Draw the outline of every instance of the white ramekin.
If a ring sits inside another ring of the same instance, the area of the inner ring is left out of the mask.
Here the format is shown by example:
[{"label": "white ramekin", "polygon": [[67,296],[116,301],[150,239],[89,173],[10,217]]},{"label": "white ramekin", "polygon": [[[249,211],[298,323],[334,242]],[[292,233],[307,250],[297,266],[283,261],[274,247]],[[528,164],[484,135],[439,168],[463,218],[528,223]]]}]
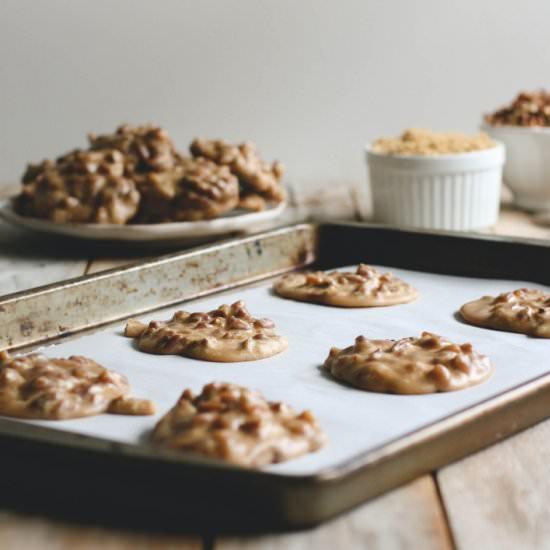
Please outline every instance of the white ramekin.
[{"label": "white ramekin", "polygon": [[513,192],[515,202],[518,206],[531,210],[550,210],[550,128],[533,127],[493,126],[484,123],[481,128],[492,137],[504,143],[506,147],[506,160],[503,177],[506,184]]},{"label": "white ramekin", "polygon": [[502,172],[505,156],[505,147],[499,142],[496,147],[476,152],[433,156],[388,155],[374,152],[369,145],[366,150],[375,221],[395,225],[420,228],[454,230],[468,230],[489,227],[497,221],[499,210]]}]

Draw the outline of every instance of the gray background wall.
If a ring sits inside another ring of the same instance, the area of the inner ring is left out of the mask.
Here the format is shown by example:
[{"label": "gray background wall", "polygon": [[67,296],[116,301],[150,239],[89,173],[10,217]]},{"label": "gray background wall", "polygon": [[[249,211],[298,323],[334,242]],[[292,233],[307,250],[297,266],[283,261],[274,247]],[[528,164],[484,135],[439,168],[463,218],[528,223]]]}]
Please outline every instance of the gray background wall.
[{"label": "gray background wall", "polygon": [[288,177],[300,186],[362,181],[365,173],[362,154],[363,143],[379,135],[396,133],[407,125],[470,131],[477,128],[481,113],[511,99],[518,89],[550,86],[550,2],[543,0],[463,0],[459,2],[436,0],[339,0],[330,1],[293,0],[0,0],[0,183],[17,180],[26,162],[52,156],[83,143],[86,131],[109,131],[121,122],[156,122],[165,126],[182,148],[196,135],[255,140],[267,158],[281,158],[288,167]]}]

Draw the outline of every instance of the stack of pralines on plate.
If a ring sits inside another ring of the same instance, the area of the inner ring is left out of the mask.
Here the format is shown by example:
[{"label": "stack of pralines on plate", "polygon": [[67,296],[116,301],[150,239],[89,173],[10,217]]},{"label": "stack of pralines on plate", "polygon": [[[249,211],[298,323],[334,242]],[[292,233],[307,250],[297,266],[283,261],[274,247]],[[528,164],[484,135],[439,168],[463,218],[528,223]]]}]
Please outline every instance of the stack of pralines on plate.
[{"label": "stack of pralines on plate", "polygon": [[23,188],[15,203],[16,210],[21,215],[46,219],[60,223],[129,224],[192,221],[216,218],[236,208],[259,211],[284,201],[285,193],[282,183],[283,167],[278,161],[270,164],[263,160],[254,144],[250,143],[232,145],[220,140],[195,139],[190,146],[191,155],[185,155],[177,151],[168,133],[162,128],[151,125],[135,127],[123,124],[113,134],[89,135],[89,148],[72,151],[53,160],[45,160],[38,164],[30,164],[22,178]]}]

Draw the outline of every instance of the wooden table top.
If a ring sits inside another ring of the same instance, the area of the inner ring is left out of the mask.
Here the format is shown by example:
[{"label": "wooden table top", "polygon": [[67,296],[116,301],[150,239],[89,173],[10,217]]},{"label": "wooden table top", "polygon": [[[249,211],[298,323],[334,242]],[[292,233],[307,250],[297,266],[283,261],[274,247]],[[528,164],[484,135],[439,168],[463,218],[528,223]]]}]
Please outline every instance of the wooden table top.
[{"label": "wooden table top", "polygon": [[[221,550],[254,549],[260,550],[358,548],[380,549],[399,548],[437,549],[456,548],[509,549],[550,547],[550,419],[509,439],[405,485],[315,529],[301,532],[255,536],[215,536],[215,525],[212,532],[181,536],[137,533],[71,524],[4,511],[0,512],[0,549],[51,550],[104,548],[109,550],[130,549],[212,549]],[[140,256],[130,251],[115,256],[101,249],[93,249],[92,253],[84,247],[59,250],[54,238],[34,236],[0,223],[0,294],[5,294],[126,263]],[[335,186],[329,189],[304,192],[293,191],[293,204],[287,215],[287,221],[316,217],[339,219],[361,219],[369,209],[362,188]],[[497,224],[491,231],[497,234],[550,239],[550,229],[536,226],[527,214],[505,207]]]}]

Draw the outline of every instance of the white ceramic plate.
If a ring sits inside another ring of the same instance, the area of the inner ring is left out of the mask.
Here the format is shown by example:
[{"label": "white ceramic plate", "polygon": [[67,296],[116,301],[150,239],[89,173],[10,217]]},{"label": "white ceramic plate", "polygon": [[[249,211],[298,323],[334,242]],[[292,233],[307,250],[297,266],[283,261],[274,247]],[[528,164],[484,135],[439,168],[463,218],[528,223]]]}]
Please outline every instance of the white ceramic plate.
[{"label": "white ceramic plate", "polygon": [[21,216],[14,211],[11,199],[0,201],[0,218],[12,224],[34,231],[59,234],[83,239],[94,240],[127,241],[138,243],[163,242],[195,242],[233,233],[254,232],[265,228],[265,224],[280,216],[286,206],[284,202],[262,212],[254,212],[238,209],[216,219],[190,222],[180,222],[156,224],[119,225],[109,224],[68,224],[56,223],[48,220]]}]

